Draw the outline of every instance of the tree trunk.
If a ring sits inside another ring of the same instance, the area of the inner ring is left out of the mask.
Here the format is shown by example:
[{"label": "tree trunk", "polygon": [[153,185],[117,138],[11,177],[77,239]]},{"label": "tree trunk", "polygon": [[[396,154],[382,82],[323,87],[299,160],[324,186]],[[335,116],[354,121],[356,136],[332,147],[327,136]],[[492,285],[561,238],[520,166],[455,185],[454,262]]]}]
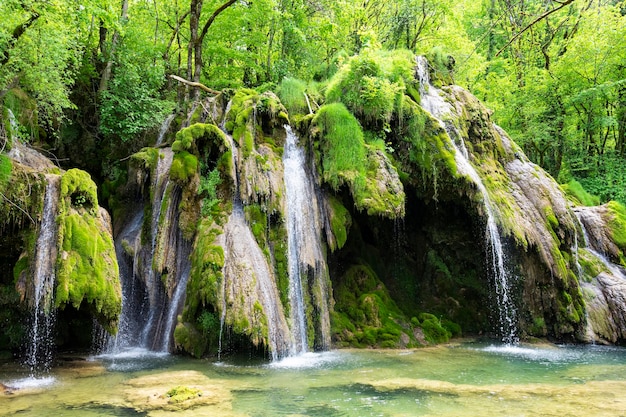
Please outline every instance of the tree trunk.
[{"label": "tree trunk", "polygon": [[[117,46],[119,42],[120,33],[116,29],[112,37],[111,45],[106,64],[101,77],[98,92],[99,96],[103,92],[107,90],[109,81],[112,73],[113,63],[116,51]],[[124,23],[128,18],[128,7],[129,3],[128,0],[122,0],[121,22]]]},{"label": "tree trunk", "polygon": [[616,145],[616,150],[621,157],[626,157],[626,85],[622,84],[619,88],[618,93],[618,99],[617,122],[618,123]]}]

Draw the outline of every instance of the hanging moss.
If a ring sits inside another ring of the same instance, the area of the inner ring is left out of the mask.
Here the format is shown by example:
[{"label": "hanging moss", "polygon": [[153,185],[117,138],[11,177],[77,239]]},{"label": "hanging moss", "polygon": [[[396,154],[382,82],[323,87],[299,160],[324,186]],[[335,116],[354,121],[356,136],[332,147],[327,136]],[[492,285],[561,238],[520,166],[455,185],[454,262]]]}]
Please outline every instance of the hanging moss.
[{"label": "hanging moss", "polygon": [[357,177],[365,175],[365,169],[367,157],[362,129],[356,119],[342,103],[334,103],[322,107],[315,116],[313,123],[321,132],[320,138],[321,164],[323,178],[334,190],[338,190],[341,185],[352,183]]},{"label": "hanging moss", "polygon": [[200,222],[196,239],[191,257],[191,270],[187,288],[187,295],[183,317],[184,322],[195,322],[202,308],[207,308],[210,306],[216,310],[222,277],[222,269],[224,265],[224,253],[223,248],[215,243],[216,237],[222,233],[222,229],[211,220],[204,219]]},{"label": "hanging moss", "polygon": [[145,171],[152,173],[156,168],[160,155],[158,148],[147,147],[142,149],[142,150],[133,154],[130,159],[130,165],[140,170]]},{"label": "hanging moss", "polygon": [[334,252],[335,250],[340,249],[344,246],[347,240],[348,232],[352,223],[352,219],[349,212],[341,202],[341,201],[332,196],[329,198],[330,210],[330,219],[331,229],[335,240],[331,244],[330,249]]},{"label": "hanging moss", "polygon": [[0,191],[4,191],[10,179],[13,166],[11,159],[4,155],[0,155]]},{"label": "hanging moss", "polygon": [[121,291],[118,268],[113,241],[110,232],[98,213],[98,204],[95,185],[87,173],[76,169],[71,169],[65,173],[61,179],[61,193],[58,236],[60,248],[57,264],[57,280],[55,300],[56,306],[61,308],[70,304],[76,308],[87,308],[93,312],[103,326],[112,333],[116,332],[116,323],[121,310]]},{"label": "hanging moss", "polygon": [[176,153],[175,153],[169,173],[170,177],[171,178],[181,184],[186,184],[198,171],[198,158],[194,155],[186,151],[181,151]]}]

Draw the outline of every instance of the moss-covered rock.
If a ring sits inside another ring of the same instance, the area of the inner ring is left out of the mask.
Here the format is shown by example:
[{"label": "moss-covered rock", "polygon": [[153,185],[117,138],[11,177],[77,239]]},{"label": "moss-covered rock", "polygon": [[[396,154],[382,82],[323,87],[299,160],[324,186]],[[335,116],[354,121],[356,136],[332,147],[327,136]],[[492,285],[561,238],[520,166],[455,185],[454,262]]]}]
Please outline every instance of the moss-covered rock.
[{"label": "moss-covered rock", "polygon": [[335,309],[331,317],[333,340],[338,346],[369,347],[381,347],[385,348],[417,346],[424,343],[437,343],[446,342],[452,334],[442,326],[440,320],[430,314],[421,314],[419,320],[415,318],[408,320],[390,296],[388,290],[371,268],[363,265],[354,265],[348,269],[342,277],[337,279],[334,290],[335,303]]},{"label": "moss-covered rock", "polygon": [[322,179],[331,186],[333,190],[338,191],[342,185],[348,186],[354,199],[355,206],[371,215],[378,215],[391,218],[403,217],[404,213],[404,204],[405,196],[403,187],[396,169],[384,152],[366,144],[359,122],[342,103],[334,103],[322,107],[317,113],[312,123],[318,138],[318,165],[321,170]]},{"label": "moss-covered rock", "polygon": [[64,174],[61,179],[60,211],[58,219],[58,237],[60,245],[59,258],[57,262],[57,278],[55,298],[56,306],[62,308],[69,304],[77,309],[84,308],[89,309],[105,328],[111,332],[116,332],[117,319],[121,311],[121,290],[118,267],[112,237],[111,223],[105,210],[99,209],[95,185],[87,173],[76,169],[71,169]]}]

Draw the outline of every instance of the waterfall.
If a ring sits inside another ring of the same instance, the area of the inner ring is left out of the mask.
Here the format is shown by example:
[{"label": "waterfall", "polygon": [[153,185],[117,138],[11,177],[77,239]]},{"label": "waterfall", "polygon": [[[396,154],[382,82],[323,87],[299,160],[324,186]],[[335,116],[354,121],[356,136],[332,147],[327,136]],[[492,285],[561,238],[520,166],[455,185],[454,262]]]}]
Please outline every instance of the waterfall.
[{"label": "waterfall", "polygon": [[[188,256],[190,251],[189,245],[184,241],[178,228],[177,209],[181,193],[169,180],[169,172],[173,159],[173,151],[169,148],[159,149],[159,156],[153,174],[151,188],[152,200],[146,203],[151,205],[150,230],[150,238],[141,235],[145,220],[143,206],[136,207],[116,238],[116,248],[122,284],[122,308],[118,333],[109,343],[108,352],[113,353],[120,353],[127,349],[138,348],[168,352],[171,344],[171,338],[177,315],[184,297],[189,268]],[[175,287],[169,305],[157,260],[177,265],[168,272],[175,275]]]},{"label": "waterfall", "polygon": [[140,269],[140,257],[142,248],[141,241],[141,234],[143,223],[143,207],[138,207],[131,215],[129,220],[124,226],[117,237],[115,243],[116,255],[118,260],[122,290],[122,309],[119,321],[118,332],[109,344],[108,351],[118,353],[129,348],[140,346],[139,336],[145,324],[145,319],[147,314],[145,302],[146,296]]},{"label": "waterfall", "polygon": [[420,105],[436,119],[448,134],[455,151],[455,160],[459,174],[466,176],[475,184],[482,197],[484,210],[487,217],[485,238],[490,249],[491,266],[494,277],[495,290],[499,319],[499,331],[503,341],[508,344],[517,343],[517,311],[511,296],[511,281],[505,265],[506,260],[498,227],[496,221],[494,207],[488,192],[476,170],[469,161],[469,155],[461,134],[450,119],[453,111],[451,105],[442,98],[437,89],[430,82],[428,63],[424,57],[420,56],[417,59],[417,75],[420,82]]},{"label": "waterfall", "polygon": [[[284,313],[276,285],[273,271],[266,256],[256,240],[245,218],[244,207],[239,194],[239,154],[234,139],[225,132],[230,145],[233,171],[232,176],[234,182],[233,209],[224,228],[224,234],[220,237],[224,251],[224,263],[222,285],[222,306],[220,328],[219,354],[221,355],[222,343],[222,333],[226,320],[230,317],[234,320],[243,314],[249,321],[248,330],[267,325],[267,341],[272,360],[276,360],[286,355],[293,340]],[[254,339],[260,336],[251,334]],[[265,315],[265,321],[261,316]]]},{"label": "waterfall", "polygon": [[29,332],[29,343],[27,347],[26,364],[29,368],[32,376],[41,371],[48,372],[51,366],[54,342],[52,333],[55,319],[54,303],[55,265],[57,257],[57,230],[56,219],[58,210],[59,190],[60,177],[55,175],[46,175],[47,184],[46,185],[42,218],[36,243],[33,279],[33,308]]},{"label": "waterfall", "polygon": [[155,272],[154,265],[154,260],[159,232],[159,224],[161,217],[161,212],[168,188],[169,182],[169,172],[173,159],[173,152],[169,147],[160,151],[156,169],[154,170],[153,187],[152,213],[151,226],[151,245],[149,253],[143,264],[145,281],[150,308],[147,321],[141,336],[141,343],[143,347],[150,348],[154,348],[155,333],[158,332],[163,312],[165,300],[160,275]]},{"label": "waterfall", "polygon": [[[306,313],[302,281],[307,279],[308,272],[312,271],[315,277],[314,283],[325,283],[327,268],[321,242],[321,223],[314,183],[306,168],[305,154],[302,148],[298,145],[298,138],[287,124],[285,128],[287,134],[283,157],[284,175],[286,201],[288,241],[289,295],[291,316],[290,318],[292,331],[294,335],[294,344],[291,348],[290,354],[300,354],[308,351]],[[318,308],[321,322],[329,322],[327,290],[322,292],[322,296]],[[322,333],[322,347],[329,347],[328,334]]]},{"label": "waterfall", "polygon": [[157,147],[162,144],[166,134],[170,127],[170,126],[176,115],[177,114],[173,113],[166,118],[160,128],[155,145]]}]

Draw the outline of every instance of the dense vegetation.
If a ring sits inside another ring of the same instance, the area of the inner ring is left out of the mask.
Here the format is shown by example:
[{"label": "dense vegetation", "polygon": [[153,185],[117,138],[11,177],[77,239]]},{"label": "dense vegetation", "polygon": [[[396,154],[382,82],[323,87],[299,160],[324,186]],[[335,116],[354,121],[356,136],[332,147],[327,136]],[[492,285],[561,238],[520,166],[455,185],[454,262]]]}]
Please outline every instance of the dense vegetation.
[{"label": "dense vegetation", "polygon": [[[285,94],[307,90],[314,104],[341,63],[364,48],[406,49],[418,53],[429,53],[441,69],[448,65],[455,82],[470,89],[494,111],[495,120],[519,142],[530,157],[564,184],[576,180],[604,202],[614,198],[625,203],[626,111],[626,2],[614,0],[585,0],[509,2],[492,0],[468,1],[403,0],[390,3],[379,0],[355,1],[304,0],[210,1],[195,0],[170,2],[115,0],[87,0],[79,3],[62,0],[6,0],[0,6],[0,97],[3,134],[11,133],[47,149],[98,176],[115,174],[106,156],[113,150],[139,148],[146,132],[158,125],[166,114],[199,92],[167,76],[173,75],[217,89],[247,86],[261,91],[281,86]],[[369,102],[367,120],[384,125],[393,102]],[[397,82],[374,86],[364,77],[364,88],[395,95],[403,75],[397,74]],[[327,86],[330,102],[339,91],[337,84]]]}]

